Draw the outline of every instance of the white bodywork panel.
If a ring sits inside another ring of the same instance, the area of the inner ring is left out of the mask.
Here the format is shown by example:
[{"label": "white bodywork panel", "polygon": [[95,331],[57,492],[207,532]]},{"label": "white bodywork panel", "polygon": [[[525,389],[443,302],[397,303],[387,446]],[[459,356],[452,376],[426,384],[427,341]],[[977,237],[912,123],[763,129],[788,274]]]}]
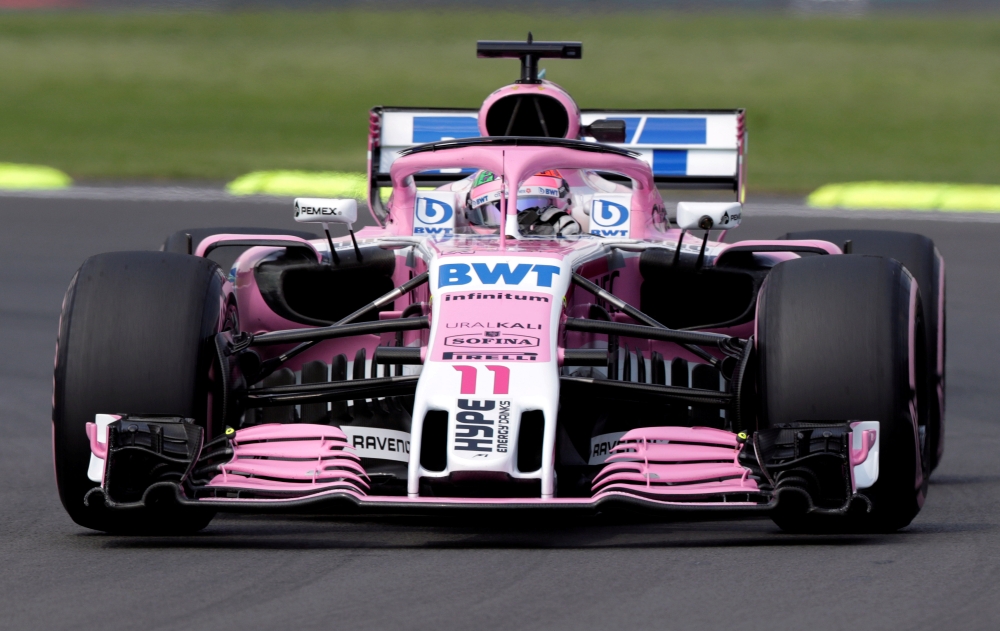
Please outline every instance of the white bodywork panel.
[{"label": "white bodywork panel", "polygon": [[[553,497],[556,426],[560,391],[557,335],[565,297],[577,262],[601,246],[597,244],[592,248],[581,248],[566,258],[492,252],[487,256],[446,253],[429,261],[432,311],[428,350],[415,396],[412,430],[412,454],[408,474],[408,495],[418,497],[420,477],[444,477],[458,471],[504,473],[514,478],[540,479],[542,498]],[[435,410],[448,412],[447,465],[444,471],[428,471],[420,465],[423,422],[427,412]],[[522,412],[541,410],[545,419],[540,470],[520,473],[517,468],[517,446]]]},{"label": "white bodywork panel", "polygon": [[879,465],[880,425],[879,421],[851,422],[852,432],[852,442],[851,449],[852,453],[863,451],[863,443],[865,430],[875,432],[874,445],[869,448],[867,457],[863,462],[852,465],[852,473],[856,491],[870,487],[878,480],[879,472]]},{"label": "white bodywork panel", "polygon": [[[117,421],[120,417],[118,415],[102,414],[96,414],[94,421],[97,427],[97,439],[99,443],[107,444],[108,440],[108,425],[113,422]],[[93,482],[103,483],[104,474],[105,460],[91,453],[88,471],[88,478]]]}]

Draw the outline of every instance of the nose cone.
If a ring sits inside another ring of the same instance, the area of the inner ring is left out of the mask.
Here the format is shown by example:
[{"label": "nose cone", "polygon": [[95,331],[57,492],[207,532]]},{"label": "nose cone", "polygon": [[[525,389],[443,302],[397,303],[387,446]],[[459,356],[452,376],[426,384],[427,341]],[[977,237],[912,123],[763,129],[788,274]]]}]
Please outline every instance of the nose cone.
[{"label": "nose cone", "polygon": [[479,111],[478,124],[480,133],[485,136],[523,136],[580,139],[580,111],[574,100],[559,86],[546,80],[536,84],[512,84],[499,89],[487,97]]}]

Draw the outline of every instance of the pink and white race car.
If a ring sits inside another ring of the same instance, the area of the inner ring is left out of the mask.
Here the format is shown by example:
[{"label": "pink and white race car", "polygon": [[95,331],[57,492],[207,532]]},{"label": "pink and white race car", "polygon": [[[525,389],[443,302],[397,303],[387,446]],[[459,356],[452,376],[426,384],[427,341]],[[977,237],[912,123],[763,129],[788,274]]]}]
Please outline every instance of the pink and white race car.
[{"label": "pink and white race car", "polygon": [[[321,225],[325,234],[247,228],[184,231],[169,238],[162,252],[112,252],[87,259],[69,284],[60,321],[54,380],[54,456],[61,501],[75,522],[108,532],[194,532],[220,511],[426,512],[470,509],[603,512],[626,509],[702,518],[713,513],[768,516],[792,531],[888,531],[910,524],[923,503],[929,474],[942,454],[944,363],[944,262],[929,238],[907,233],[871,231],[796,232],[772,241],[723,242],[742,219],[745,138],[744,111],[582,111],[560,86],[539,78],[540,57],[581,58],[580,43],[534,42],[479,42],[479,56],[521,58],[521,80],[491,94],[479,110],[375,108],[370,115],[369,205],[376,224],[333,240],[328,224],[354,224],[357,200],[296,199],[296,220]],[[662,194],[692,188],[728,191],[735,201],[664,203]],[[238,251],[228,276],[209,255]]]}]

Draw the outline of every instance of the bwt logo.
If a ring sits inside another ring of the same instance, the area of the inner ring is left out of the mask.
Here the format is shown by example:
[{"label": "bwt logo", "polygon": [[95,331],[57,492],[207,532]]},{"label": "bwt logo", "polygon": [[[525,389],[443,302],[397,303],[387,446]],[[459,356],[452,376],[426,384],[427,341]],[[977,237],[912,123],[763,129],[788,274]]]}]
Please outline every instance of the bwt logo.
[{"label": "bwt logo", "polygon": [[440,200],[427,197],[419,197],[416,204],[414,234],[449,234],[453,231],[450,222],[454,216],[454,210],[452,205]]},{"label": "bwt logo", "polygon": [[591,218],[592,226],[591,233],[603,236],[626,236],[628,232],[628,227],[620,229],[613,229],[624,224],[629,220],[629,209],[623,205],[605,200],[595,200],[592,205],[591,212]]},{"label": "bwt logo", "polygon": [[421,198],[417,200],[416,211],[416,217],[419,222],[429,225],[435,225],[444,223],[451,219],[454,214],[452,206],[444,202],[429,198]]},{"label": "bwt logo", "polygon": [[440,265],[438,276],[438,287],[470,284],[473,280],[472,273],[474,272],[480,282],[486,285],[494,285],[501,282],[506,285],[519,285],[527,276],[529,272],[535,274],[535,282],[538,287],[551,287],[553,277],[559,275],[561,270],[558,266],[535,264],[518,264],[512,269],[507,263],[497,263],[491,270],[487,264],[481,263],[466,264],[462,263],[453,263]]},{"label": "bwt logo", "polygon": [[559,197],[559,190],[547,187],[527,187],[519,190],[519,194],[530,195],[542,195],[552,197]]}]

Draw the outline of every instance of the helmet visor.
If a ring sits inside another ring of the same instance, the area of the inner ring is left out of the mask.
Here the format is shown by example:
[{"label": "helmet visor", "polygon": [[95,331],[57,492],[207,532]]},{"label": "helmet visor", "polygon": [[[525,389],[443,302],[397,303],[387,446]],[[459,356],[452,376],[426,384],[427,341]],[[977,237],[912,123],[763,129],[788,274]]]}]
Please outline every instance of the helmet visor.
[{"label": "helmet visor", "polygon": [[474,225],[489,227],[500,227],[502,219],[498,204],[494,203],[487,203],[471,209],[470,209],[467,215],[470,222]]},{"label": "helmet visor", "polygon": [[531,209],[543,210],[554,204],[553,203],[553,199],[546,197],[518,197],[517,204],[517,211],[519,212]]}]

